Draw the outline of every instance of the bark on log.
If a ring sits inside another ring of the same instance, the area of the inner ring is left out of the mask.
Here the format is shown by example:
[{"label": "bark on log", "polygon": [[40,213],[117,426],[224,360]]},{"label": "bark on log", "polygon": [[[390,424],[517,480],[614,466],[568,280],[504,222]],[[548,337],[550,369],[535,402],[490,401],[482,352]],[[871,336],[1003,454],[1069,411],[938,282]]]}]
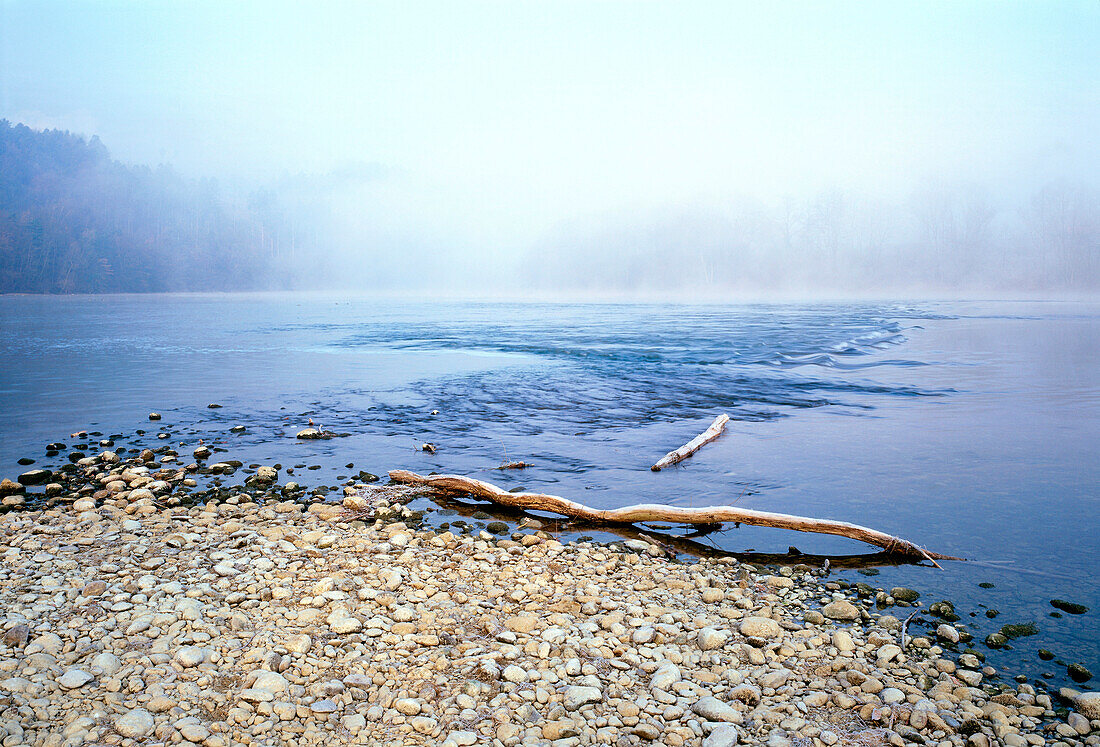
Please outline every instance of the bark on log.
[{"label": "bark on log", "polygon": [[718,438],[722,433],[729,419],[729,415],[723,413],[715,418],[711,425],[703,432],[687,443],[674,451],[670,452],[651,467],[651,471],[659,471],[663,468],[673,465],[689,457],[697,451],[704,445]]},{"label": "bark on log", "polygon": [[543,511],[598,522],[625,524],[661,521],[688,524],[714,524],[730,522],[847,537],[883,548],[887,553],[917,560],[928,560],[938,567],[937,559],[960,559],[927,551],[911,542],[891,535],[851,523],[724,506],[693,508],[653,504],[641,504],[612,509],[596,509],[558,496],[532,493],[510,493],[488,482],[457,475],[437,475],[423,476],[407,470],[394,470],[388,473],[391,480],[401,483],[423,485],[445,491],[467,493],[502,505],[529,510]]}]

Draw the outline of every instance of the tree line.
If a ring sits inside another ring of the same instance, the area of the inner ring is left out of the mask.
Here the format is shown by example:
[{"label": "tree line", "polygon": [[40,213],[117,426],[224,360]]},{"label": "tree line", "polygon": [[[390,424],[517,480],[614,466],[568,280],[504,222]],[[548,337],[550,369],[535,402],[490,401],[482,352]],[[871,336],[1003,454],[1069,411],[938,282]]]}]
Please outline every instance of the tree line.
[{"label": "tree line", "polygon": [[126,165],[114,160],[97,136],[90,139],[62,130],[38,130],[0,119],[0,292],[75,293],[251,290],[269,288],[277,274],[272,272],[281,256],[294,250],[294,237],[287,232],[270,194],[260,192],[238,200],[222,194],[215,180],[186,180],[168,166],[150,167]]},{"label": "tree line", "polygon": [[978,185],[939,185],[915,192],[899,202],[875,201],[832,190],[807,200],[787,200],[775,206],[744,197],[717,208],[633,214],[566,224],[536,247],[525,268],[528,280],[537,286],[559,288],[642,290],[715,290],[862,293],[1093,293],[1100,290],[1100,197],[1090,185],[1052,181],[1008,200],[995,201]]}]

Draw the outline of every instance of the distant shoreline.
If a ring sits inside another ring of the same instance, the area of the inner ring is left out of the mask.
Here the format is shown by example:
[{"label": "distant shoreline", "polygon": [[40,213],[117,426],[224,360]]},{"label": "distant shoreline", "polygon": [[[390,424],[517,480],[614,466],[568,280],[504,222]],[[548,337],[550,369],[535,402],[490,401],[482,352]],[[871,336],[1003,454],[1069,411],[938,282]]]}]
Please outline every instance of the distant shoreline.
[{"label": "distant shoreline", "polygon": [[134,291],[103,293],[64,293],[0,292],[0,298],[64,298],[69,299],[127,297],[273,297],[290,295],[403,301],[471,302],[532,304],[548,303],[661,304],[692,306],[754,304],[844,303],[849,302],[872,303],[929,303],[946,302],[969,303],[1100,303],[1100,291],[1085,295],[1021,294],[999,296],[978,294],[960,296],[898,293],[894,295],[871,294],[861,295],[826,294],[806,295],[776,293],[756,295],[693,294],[691,298],[685,298],[682,292],[652,293],[548,293],[528,292],[511,295],[489,295],[473,293],[434,293],[430,291],[350,290],[334,288],[328,289],[238,290],[152,291]]}]

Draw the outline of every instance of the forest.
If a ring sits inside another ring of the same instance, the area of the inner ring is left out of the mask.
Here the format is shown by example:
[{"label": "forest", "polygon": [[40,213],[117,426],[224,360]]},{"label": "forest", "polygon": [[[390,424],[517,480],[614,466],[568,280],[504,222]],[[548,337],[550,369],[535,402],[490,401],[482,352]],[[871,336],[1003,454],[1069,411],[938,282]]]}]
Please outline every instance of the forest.
[{"label": "forest", "polygon": [[97,136],[90,139],[61,130],[38,130],[0,119],[0,293],[84,293],[250,290],[270,288],[278,274],[271,271],[283,253],[294,250],[293,237],[285,230],[269,193],[257,192],[243,199],[222,195],[215,180],[186,180],[169,167],[129,166],[114,160]]}]

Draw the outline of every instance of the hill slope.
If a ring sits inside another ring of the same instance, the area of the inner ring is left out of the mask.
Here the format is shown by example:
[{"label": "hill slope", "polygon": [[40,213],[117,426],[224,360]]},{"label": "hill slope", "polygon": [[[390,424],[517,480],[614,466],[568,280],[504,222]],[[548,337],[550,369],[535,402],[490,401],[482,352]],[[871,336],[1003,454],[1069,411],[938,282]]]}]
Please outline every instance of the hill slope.
[{"label": "hill slope", "polygon": [[265,287],[278,248],[266,223],[271,214],[263,200],[250,200],[248,205],[235,205],[220,195],[215,182],[185,180],[169,168],[132,167],[113,160],[101,142],[58,130],[38,131],[0,119],[0,292],[59,293],[135,292],[254,289]]}]

